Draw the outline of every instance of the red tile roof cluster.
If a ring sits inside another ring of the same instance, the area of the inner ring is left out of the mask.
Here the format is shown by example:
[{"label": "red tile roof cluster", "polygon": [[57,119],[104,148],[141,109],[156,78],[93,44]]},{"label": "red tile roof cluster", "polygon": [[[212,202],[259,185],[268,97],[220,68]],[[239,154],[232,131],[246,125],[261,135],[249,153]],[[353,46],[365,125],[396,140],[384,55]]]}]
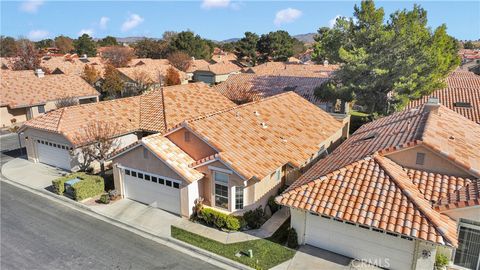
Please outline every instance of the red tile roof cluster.
[{"label": "red tile roof cluster", "polygon": [[465,70],[458,69],[451,73],[447,79],[447,87],[435,91],[431,94],[423,97],[417,100],[413,100],[408,104],[407,109],[415,107],[428,101],[429,98],[434,97],[439,98],[440,102],[444,105],[480,125],[480,76]]},{"label": "red tile roof cluster", "polygon": [[16,108],[37,105],[67,97],[96,97],[100,95],[95,89],[79,76],[62,74],[56,75],[46,75],[43,77],[38,77],[32,70],[21,71],[1,70],[0,73],[1,80],[0,85],[0,105],[12,108]]},{"label": "red tile roof cluster", "polygon": [[112,123],[115,127],[117,136],[141,130],[162,133],[184,120],[211,112],[235,106],[236,105],[203,83],[190,84],[166,87],[148,92],[140,96],[119,99],[108,101],[62,108],[28,121],[23,125],[22,129],[29,127],[61,134],[67,138],[73,145],[78,146],[89,142],[84,136],[84,130],[90,123],[99,122]]},{"label": "red tile roof cluster", "polygon": [[166,76],[167,70],[170,68],[172,68],[179,73],[181,80],[185,80],[187,77],[185,73],[173,67],[167,59],[158,59],[142,58],[137,59],[133,59],[128,67],[118,68],[117,70],[119,71],[127,77],[133,80],[136,80],[140,77],[154,83],[159,83],[162,77]]},{"label": "red tile roof cluster", "polygon": [[242,71],[241,70],[241,68],[237,65],[229,61],[223,61],[212,64],[206,66],[202,66],[198,67],[196,71],[207,71],[212,73],[216,75],[220,75],[229,74]]},{"label": "red tile roof cluster", "polygon": [[254,73],[258,75],[270,75],[287,76],[310,77],[328,77],[335,71],[339,69],[339,65],[327,65],[305,64],[288,63],[280,62],[268,62],[251,68],[246,72]]},{"label": "red tile roof cluster", "polygon": [[[284,193],[276,198],[280,204],[324,215],[338,219],[432,242],[456,246],[456,223],[447,216],[435,210],[442,209],[442,205],[461,207],[465,206],[478,205],[478,186],[475,179],[480,178],[480,126],[447,108],[441,105],[428,104],[394,114],[364,125],[332,153],[315,164]],[[420,144],[445,157],[469,173],[472,179],[402,167],[388,158],[389,153]]]},{"label": "red tile roof cluster", "polygon": [[195,119],[189,120],[182,124],[217,150],[218,154],[216,157],[233,168],[238,173],[246,179],[255,179],[260,180],[282,166],[289,163],[296,167],[302,167],[318,154],[322,145],[329,142],[342,127],[342,123],[325,112],[293,92],[289,92],[258,101],[249,103]]},{"label": "red tile roof cluster", "polygon": [[80,58],[75,54],[73,55],[67,54],[62,56],[46,56],[42,58],[41,62],[41,66],[46,69],[50,72],[56,72],[57,69],[63,73],[63,74],[81,76],[84,71],[85,65],[89,65],[94,67],[99,72],[102,77],[103,75],[105,65],[100,57],[96,57]]},{"label": "red tile roof cluster", "polygon": [[296,93],[312,103],[318,105],[325,102],[316,97],[314,94],[314,89],[328,80],[328,77],[324,76],[312,77],[287,76],[279,75],[260,75],[248,73],[243,73],[231,76],[224,82],[215,86],[216,89],[225,96],[232,100],[241,100],[247,98],[247,97],[252,100],[257,100],[283,93],[287,91],[292,91]]}]

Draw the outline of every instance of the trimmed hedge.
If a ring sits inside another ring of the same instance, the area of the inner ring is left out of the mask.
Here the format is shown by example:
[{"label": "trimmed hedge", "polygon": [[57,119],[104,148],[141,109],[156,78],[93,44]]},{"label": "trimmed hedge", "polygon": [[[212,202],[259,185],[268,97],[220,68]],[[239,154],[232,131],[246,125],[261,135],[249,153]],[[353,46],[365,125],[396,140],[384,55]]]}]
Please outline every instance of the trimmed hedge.
[{"label": "trimmed hedge", "polygon": [[78,173],[73,173],[57,179],[53,180],[52,183],[54,193],[55,193],[62,196],[65,191],[65,185],[64,185],[66,181],[71,180],[75,178],[81,179],[82,180],[91,176],[83,172],[76,172]]},{"label": "trimmed hedge", "polygon": [[238,218],[215,210],[210,208],[203,208],[200,212],[200,217],[207,225],[214,226],[220,229],[224,229],[236,231],[240,229],[240,222]]},{"label": "trimmed hedge", "polygon": [[93,175],[89,175],[89,177],[84,179],[83,180],[72,185],[73,192],[73,196],[76,201],[81,201],[85,199],[93,197],[101,194],[105,192],[104,189],[105,189],[104,180],[102,177]]},{"label": "trimmed hedge", "polygon": [[104,193],[104,180],[102,177],[94,175],[89,175],[83,172],[79,172],[77,173],[73,173],[63,177],[56,179],[52,181],[53,191],[57,194],[62,195],[65,191],[65,182],[77,178],[82,180],[72,185],[73,195],[73,200],[80,201]]}]

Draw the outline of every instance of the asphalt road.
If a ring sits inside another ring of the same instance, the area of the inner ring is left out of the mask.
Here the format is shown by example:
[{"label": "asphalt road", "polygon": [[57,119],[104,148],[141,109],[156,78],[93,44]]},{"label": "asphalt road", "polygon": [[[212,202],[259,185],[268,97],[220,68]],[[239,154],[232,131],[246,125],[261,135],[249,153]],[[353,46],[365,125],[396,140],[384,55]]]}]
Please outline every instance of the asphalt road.
[{"label": "asphalt road", "polygon": [[[1,207],[0,232],[1,245],[0,254],[0,269],[4,270],[27,269],[46,269],[50,270],[59,269],[200,269],[218,269],[217,267],[140,236],[57,203],[1,181],[0,187]],[[2,163],[12,157],[2,154]]]}]

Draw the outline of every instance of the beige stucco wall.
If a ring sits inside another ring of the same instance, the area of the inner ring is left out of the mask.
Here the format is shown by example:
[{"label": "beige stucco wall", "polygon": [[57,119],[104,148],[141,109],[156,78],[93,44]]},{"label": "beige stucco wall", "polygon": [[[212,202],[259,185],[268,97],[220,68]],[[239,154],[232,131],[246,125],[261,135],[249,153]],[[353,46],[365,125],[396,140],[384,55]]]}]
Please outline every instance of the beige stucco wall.
[{"label": "beige stucco wall", "polygon": [[424,241],[419,240],[415,240],[415,252],[413,258],[412,269],[419,270],[430,269],[434,269],[434,266],[437,249],[438,246]]},{"label": "beige stucco wall", "polygon": [[31,128],[26,128],[23,132],[23,134],[28,160],[35,162],[39,161],[36,147],[35,140],[39,139],[66,145],[72,147],[72,144],[62,135],[55,133],[40,130]]},{"label": "beige stucco wall", "polygon": [[465,219],[473,221],[480,222],[480,206],[476,205],[478,206],[473,206],[469,207],[459,208],[446,211],[442,211],[442,214],[443,213],[458,221],[461,219]]},{"label": "beige stucco wall", "polygon": [[26,121],[26,108],[10,109],[6,106],[2,106],[1,108],[0,106],[0,116],[1,126],[4,127],[8,127],[12,125],[11,121],[12,119],[16,119],[16,124],[22,123]]},{"label": "beige stucco wall", "polygon": [[[181,149],[195,160],[199,160],[206,157],[211,156],[217,152],[211,147],[196,136],[185,128],[182,128],[170,134],[166,137],[170,140]],[[185,141],[185,132],[190,132],[190,142]]]},{"label": "beige stucco wall", "polygon": [[295,229],[296,233],[297,233],[298,243],[302,246],[305,242],[305,237],[306,217],[306,211],[302,211],[292,208],[290,208],[291,219],[290,224],[291,228]]},{"label": "beige stucco wall", "polygon": [[[445,174],[467,177],[471,176],[470,174],[447,159],[434,152],[422,145],[419,145],[414,147],[403,150],[391,154],[385,155],[394,161],[399,164],[406,167],[424,170]],[[425,158],[424,165],[416,165],[416,156],[418,152],[425,153]]]}]

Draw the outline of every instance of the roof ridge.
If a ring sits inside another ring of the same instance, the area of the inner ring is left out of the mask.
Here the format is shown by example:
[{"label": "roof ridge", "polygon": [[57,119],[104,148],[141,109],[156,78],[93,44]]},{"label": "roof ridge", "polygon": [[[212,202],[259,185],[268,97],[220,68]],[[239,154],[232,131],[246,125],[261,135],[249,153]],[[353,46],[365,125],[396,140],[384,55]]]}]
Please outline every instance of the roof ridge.
[{"label": "roof ridge", "polygon": [[[437,212],[431,206],[428,210],[424,204],[426,203],[430,204],[423,195],[413,183],[408,175],[401,165],[395,164],[400,168],[400,172],[404,174],[409,180],[413,188],[413,192],[417,192],[422,196],[415,196],[409,192],[409,188],[406,183],[399,179],[397,177],[392,171],[387,168],[391,165],[389,161],[385,160],[389,158],[377,155],[376,154],[373,158],[384,171],[390,178],[400,190],[419,210],[434,226],[436,231],[452,244],[454,244],[458,241],[456,239],[452,239],[444,232],[448,229],[444,225],[437,221],[435,217],[433,216],[432,211],[440,215],[442,215],[441,213]],[[419,199],[424,201],[422,205],[422,203]]]},{"label": "roof ridge", "polygon": [[63,107],[62,109],[61,107],[61,110],[59,118],[57,124],[56,129],[59,130],[60,124],[63,117],[63,115],[65,111],[65,108],[67,107]]},{"label": "roof ridge", "polygon": [[211,117],[220,114],[238,109],[263,102],[282,97],[285,95],[297,94],[291,91],[290,91],[288,92],[287,92],[272,96],[262,99],[243,104],[224,109],[223,109],[216,111],[207,113],[203,115],[187,119],[176,125],[166,131],[168,132],[179,127],[183,124],[192,122]]}]

